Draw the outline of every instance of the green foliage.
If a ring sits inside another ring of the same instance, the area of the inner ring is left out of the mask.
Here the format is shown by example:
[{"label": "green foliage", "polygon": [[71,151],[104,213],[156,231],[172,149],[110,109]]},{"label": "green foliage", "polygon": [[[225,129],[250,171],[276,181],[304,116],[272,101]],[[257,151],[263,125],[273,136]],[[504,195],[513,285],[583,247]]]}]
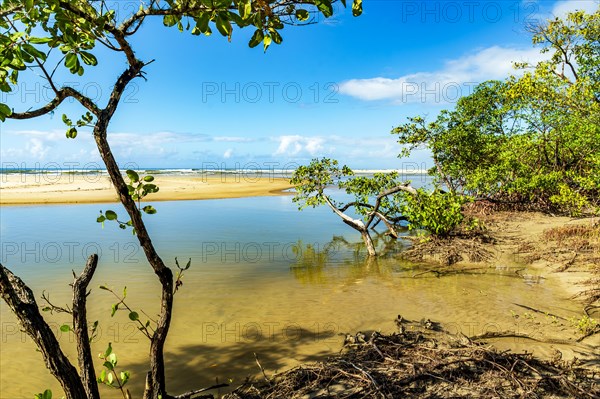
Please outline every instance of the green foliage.
[{"label": "green foliage", "polygon": [[[138,210],[140,210],[147,214],[154,214],[158,212],[153,206],[147,205],[141,208],[141,200],[145,198],[148,195],[159,191],[159,187],[153,183],[154,177],[150,175],[141,176],[133,170],[127,170],[126,175],[129,180],[129,184],[127,186],[129,194],[133,200],[137,202]],[[104,214],[101,210],[96,222],[103,224],[102,227],[104,227],[104,221],[116,221],[121,229],[125,229],[132,226],[132,221],[130,220],[126,222],[120,221],[119,222],[117,213],[111,210],[107,210]],[[135,228],[131,231],[135,234]]]},{"label": "green foliage", "polygon": [[39,393],[34,395],[34,399],[52,399],[52,392],[50,389],[46,389],[43,393]]},{"label": "green foliage", "polygon": [[97,378],[97,382],[112,388],[119,389],[121,392],[124,398],[131,398],[131,395],[127,389],[125,389],[125,385],[130,381],[130,371],[123,371],[117,372],[118,359],[116,353],[113,352],[112,344],[109,342],[107,349],[102,353],[97,356],[103,361],[103,368]]},{"label": "green foliage", "polygon": [[301,210],[309,206],[314,207],[325,204],[324,189],[331,185],[338,185],[343,178],[354,175],[353,171],[345,165],[340,168],[338,165],[338,161],[326,158],[319,159],[313,159],[308,166],[299,166],[294,172],[290,180],[290,184],[294,185],[296,190],[296,194],[293,199],[293,202],[299,203],[299,209]]},{"label": "green foliage", "polygon": [[400,156],[406,156],[418,148],[429,148],[436,166],[428,172],[451,191],[524,207],[575,215],[596,210],[600,204],[600,60],[600,47],[598,40],[600,29],[600,10],[590,15],[580,12],[569,15],[566,21],[558,20],[551,21],[534,29],[534,43],[545,45],[543,51],[549,53],[551,60],[541,62],[534,66],[519,64],[520,68],[528,68],[522,76],[510,76],[504,82],[492,81],[479,84],[471,95],[461,98],[453,109],[441,112],[435,121],[428,123],[421,117],[415,117],[393,130],[403,148]]},{"label": "green foliage", "polygon": [[419,188],[417,195],[411,196],[406,196],[401,208],[403,215],[407,217],[409,221],[409,230],[420,229],[430,232],[433,236],[445,237],[460,225],[464,218],[461,208],[463,204],[467,201],[467,198],[451,192],[443,192],[439,190],[435,190],[429,193]]},{"label": "green foliage", "polygon": [[[193,35],[211,35],[214,29],[231,41],[235,26],[239,28],[252,27],[256,30],[249,41],[249,47],[255,47],[262,43],[265,52],[272,43],[281,44],[283,40],[281,32],[286,24],[312,23],[317,12],[329,19],[333,14],[333,0],[224,0],[206,1],[168,0],[164,2],[141,2],[139,9],[130,14],[116,12],[106,1],[73,1],[57,0],[15,1],[7,0],[2,3],[3,16],[0,20],[0,91],[11,92],[18,81],[20,73],[29,69],[38,68],[48,79],[57,68],[62,68],[74,75],[83,76],[87,67],[94,67],[101,64],[96,48],[99,43],[113,49],[109,43],[115,36],[127,37],[136,33],[143,19],[153,16],[162,18],[163,26],[176,28],[181,32],[188,31]],[[0,122],[12,115],[13,111],[7,104],[0,103]],[[353,16],[359,16],[362,12],[362,0],[353,0],[352,9]],[[67,138],[75,138],[78,129],[70,125],[67,131]]]},{"label": "green foliage", "polygon": [[[389,221],[407,219],[410,229],[421,229],[437,236],[446,236],[461,223],[463,218],[461,207],[469,198],[452,192],[446,193],[438,190],[428,193],[421,189],[414,192],[396,189],[401,186],[407,186],[408,182],[401,182],[397,172],[385,173],[375,173],[372,177],[362,176],[355,176],[352,170],[346,166],[339,167],[337,161],[326,158],[313,159],[309,165],[299,167],[294,173],[290,182],[296,187],[296,194],[292,201],[299,203],[300,211],[308,206],[314,207],[330,203],[343,212],[350,208],[363,218],[362,222],[367,228],[375,218],[375,210]],[[325,188],[335,186],[352,196],[352,200],[345,203],[336,202],[325,194]]]},{"label": "green foliage", "polygon": [[595,319],[591,318],[587,315],[585,315],[578,319],[574,317],[570,319],[571,324],[576,328],[579,334],[586,336],[591,334],[599,327],[598,323]]}]

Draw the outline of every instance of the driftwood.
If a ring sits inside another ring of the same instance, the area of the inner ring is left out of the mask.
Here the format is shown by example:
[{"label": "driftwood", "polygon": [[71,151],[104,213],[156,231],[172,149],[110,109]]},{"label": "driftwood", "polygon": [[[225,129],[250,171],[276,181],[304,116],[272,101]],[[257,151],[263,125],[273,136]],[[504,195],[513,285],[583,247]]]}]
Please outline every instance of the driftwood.
[{"label": "driftwood", "polygon": [[476,343],[463,336],[454,336],[441,332],[411,330],[384,336],[376,332],[367,340],[358,335],[346,348],[346,352],[320,363],[300,366],[289,371],[275,375],[269,383],[249,381],[223,398],[230,399],[328,398],[434,398],[479,397],[520,398],[530,397],[543,398],[567,397],[572,398],[597,398],[600,393],[600,384],[596,375],[590,370],[579,366],[575,361],[570,363],[558,361],[548,362],[536,359],[530,354],[516,354],[508,352],[499,352],[490,347]]}]

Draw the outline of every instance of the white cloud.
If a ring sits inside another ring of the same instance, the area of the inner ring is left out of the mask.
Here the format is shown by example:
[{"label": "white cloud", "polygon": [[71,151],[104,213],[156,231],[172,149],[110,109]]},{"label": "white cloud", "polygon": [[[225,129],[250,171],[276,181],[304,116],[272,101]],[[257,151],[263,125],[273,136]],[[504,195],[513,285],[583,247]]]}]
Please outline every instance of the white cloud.
[{"label": "white cloud", "polygon": [[556,17],[563,18],[569,13],[577,10],[581,10],[590,13],[597,11],[600,6],[600,1],[596,0],[564,0],[556,2],[552,9],[551,14]]},{"label": "white cloud", "polygon": [[529,62],[534,63],[543,59],[538,49],[519,49],[494,46],[459,58],[447,61],[441,70],[430,72],[419,72],[402,76],[394,79],[381,77],[365,79],[353,79],[340,83],[340,93],[368,101],[377,100],[391,100],[401,103],[441,103],[454,102],[461,96],[469,94],[475,85],[486,80],[495,79],[504,79],[509,73],[514,73],[513,62]]},{"label": "white cloud", "polygon": [[214,141],[219,142],[228,142],[245,143],[257,141],[253,138],[244,137],[224,136],[217,136],[213,138]]},{"label": "white cloud", "polygon": [[233,153],[233,149],[230,148],[226,150],[223,155],[223,158],[227,159],[231,158],[231,157]]},{"label": "white cloud", "polygon": [[325,139],[321,137],[306,137],[298,135],[285,135],[274,138],[274,140],[279,141],[279,145],[274,155],[298,156],[303,154],[314,155],[324,150],[323,146]]}]

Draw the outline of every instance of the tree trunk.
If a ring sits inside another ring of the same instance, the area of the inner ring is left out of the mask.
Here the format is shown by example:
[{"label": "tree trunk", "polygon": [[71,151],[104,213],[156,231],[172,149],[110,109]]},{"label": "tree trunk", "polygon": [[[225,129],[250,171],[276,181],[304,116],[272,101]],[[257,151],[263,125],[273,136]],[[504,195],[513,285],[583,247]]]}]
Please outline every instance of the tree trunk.
[{"label": "tree trunk", "polygon": [[93,253],[89,258],[81,275],[75,279],[73,286],[73,308],[72,312],[73,324],[73,329],[75,334],[77,346],[79,368],[82,382],[86,391],[86,399],[100,399],[91,350],[88,329],[86,304],[88,295],[87,288],[92,278],[97,266],[98,260],[98,256]]},{"label": "tree trunk", "polygon": [[52,330],[45,321],[40,313],[32,291],[23,281],[0,263],[0,294],[10,308],[17,317],[22,327],[35,343],[42,354],[47,368],[60,383],[64,391],[66,399],[82,399],[88,397],[77,370],[62,351],[58,342]]},{"label": "tree trunk", "polygon": [[361,234],[362,238],[366,245],[369,256],[377,256],[376,250],[371,237],[367,229],[361,230]]}]

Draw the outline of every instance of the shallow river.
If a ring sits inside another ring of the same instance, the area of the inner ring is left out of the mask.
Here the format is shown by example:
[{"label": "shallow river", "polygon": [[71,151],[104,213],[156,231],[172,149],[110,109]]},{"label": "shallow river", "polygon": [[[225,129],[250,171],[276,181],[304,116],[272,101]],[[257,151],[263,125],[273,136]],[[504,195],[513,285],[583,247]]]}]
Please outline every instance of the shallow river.
[{"label": "shallow river", "polygon": [[[183,266],[191,257],[193,266],[184,274],[183,285],[178,293],[166,355],[169,392],[173,394],[219,382],[241,383],[245,376],[258,374],[253,352],[269,374],[303,363],[320,359],[339,351],[346,332],[379,330],[392,333],[396,314],[415,321],[424,317],[441,323],[445,329],[470,335],[509,330],[544,338],[574,340],[574,329],[568,322],[516,306],[520,304],[568,318],[581,315],[581,306],[573,303],[551,278],[538,278],[535,271],[523,269],[517,260],[493,259],[491,267],[437,278],[426,267],[397,260],[402,244],[392,247],[376,260],[369,261],[355,251],[361,238],[327,209],[308,209],[299,213],[289,196],[222,200],[155,203],[159,213],[146,217],[153,240],[166,263],[174,266],[175,255]],[[69,303],[73,268],[80,271],[89,252],[102,254],[89,299],[89,319],[101,321],[93,353],[100,353],[110,341],[119,359],[119,370],[131,370],[130,389],[134,397],[140,397],[145,374],[148,342],[123,311],[110,318],[110,309],[116,298],[96,287],[102,283],[120,292],[126,284],[128,305],[153,317],[157,312],[159,293],[157,282],[130,232],[108,223],[103,229],[95,220],[99,211],[111,205],[1,207],[2,262],[33,287],[38,298],[45,289],[55,305]],[[33,394],[52,387],[57,398],[59,388],[45,368],[40,355],[16,323],[3,301],[0,307],[2,331],[0,366],[0,398],[33,398]],[[523,339],[511,338],[498,341],[497,345],[519,351],[532,350],[545,357],[556,347],[574,354],[589,352],[588,345],[539,344]],[[71,359],[75,359],[72,335],[58,331],[67,316],[44,314],[56,330]]]}]

